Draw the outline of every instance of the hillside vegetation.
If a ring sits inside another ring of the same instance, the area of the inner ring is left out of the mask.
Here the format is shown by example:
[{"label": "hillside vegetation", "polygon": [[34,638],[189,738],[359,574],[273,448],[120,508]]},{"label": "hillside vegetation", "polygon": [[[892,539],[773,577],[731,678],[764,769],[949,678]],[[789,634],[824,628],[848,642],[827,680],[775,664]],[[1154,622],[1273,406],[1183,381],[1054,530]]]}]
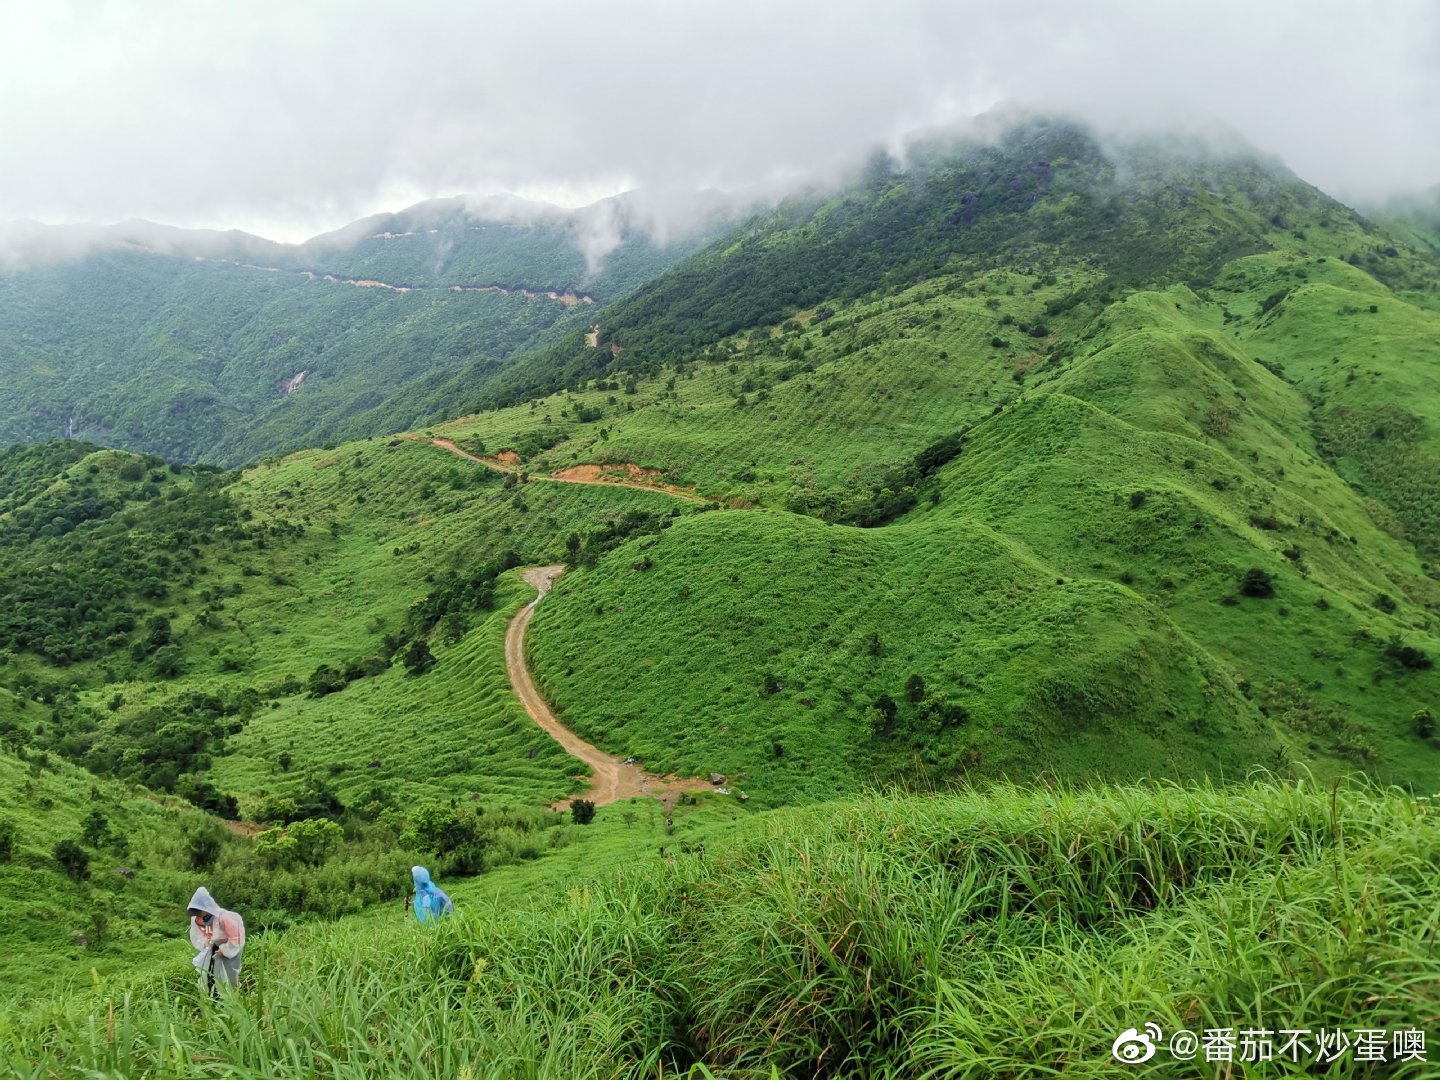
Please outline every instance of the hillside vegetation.
[{"label": "hillside vegetation", "polygon": [[[200,1010],[184,975],[81,992],[0,1026],[0,1044],[26,1077],[83,1069],[256,1077],[287,1073],[338,1076],[514,1075],[561,1078],[658,1075],[952,1077],[1115,1076],[1110,1044],[1124,1029],[1156,1022],[1163,1031],[1258,1028],[1422,1030],[1434,1014],[1435,961],[1428,945],[1436,899],[1431,868],[1440,840],[1429,806],[1399,794],[1265,782],[1226,791],[1143,786],[1053,792],[1000,788],[954,797],[865,799],[772,815],[671,859],[607,844],[621,871],[572,872],[565,887],[518,902],[519,877],[462,905],[462,914],[428,934],[378,920],[268,937],[245,975],[249,992]],[[1421,1077],[1424,1061],[1363,1065],[1352,1052],[1317,1059],[1315,1036],[1274,1058],[1268,1075]],[[1196,1075],[1163,1049],[1136,1076]]]},{"label": "hillside vegetation", "polygon": [[[7,977],[102,979],[26,1003],[0,1037],[24,1071],[480,1075],[496,1061],[522,1075],[892,1075],[1107,1075],[1110,1041],[1128,1026],[1418,1026],[1428,1022],[1434,840],[1428,802],[1440,776],[1437,273],[1431,259],[1253,154],[1202,159],[1189,147],[1107,145],[1071,125],[1035,123],[989,145],[920,148],[906,168],[877,159],[854,186],[765,212],[609,307],[480,292],[499,311],[551,304],[544,328],[518,320],[504,367],[424,363],[463,298],[261,274],[277,303],[313,289],[353,298],[415,353],[402,432],[301,450],[230,473],[68,440],[0,452],[0,820],[15,823],[6,887],[33,880],[52,901],[8,891],[0,936]],[[530,623],[527,663],[554,711],[583,738],[652,772],[717,778],[712,795],[603,805],[593,827],[550,808],[586,791],[585,772],[523,714],[505,672],[505,626],[534,595],[521,567],[567,564]],[[247,997],[198,1011],[172,937],[177,905],[201,882],[244,911],[257,933]],[[419,940],[372,906],[397,899],[414,862],[434,869],[468,914]],[[440,217],[371,223],[356,259],[416,258],[450,226]],[[324,344],[345,331],[293,309],[298,329]],[[527,250],[519,232],[494,245],[497,259]],[[191,260],[187,276],[238,272]],[[1365,1075],[1336,1063],[1307,1075]]]},{"label": "hillside vegetation", "polygon": [[626,206],[601,204],[587,210],[594,221],[546,208],[527,207],[528,219],[506,220],[508,210],[454,200],[424,203],[400,214],[378,216],[295,247],[237,234],[192,233],[141,223],[93,230],[80,239],[61,229],[31,237],[30,261],[0,269],[0,444],[72,437],[175,459],[236,465],[294,448],[406,429],[450,403],[426,398],[426,383],[463,369],[474,386],[499,370],[508,358],[568,330],[592,326],[597,309],[660,272],[701,242],[703,231],[662,246],[630,222]]}]

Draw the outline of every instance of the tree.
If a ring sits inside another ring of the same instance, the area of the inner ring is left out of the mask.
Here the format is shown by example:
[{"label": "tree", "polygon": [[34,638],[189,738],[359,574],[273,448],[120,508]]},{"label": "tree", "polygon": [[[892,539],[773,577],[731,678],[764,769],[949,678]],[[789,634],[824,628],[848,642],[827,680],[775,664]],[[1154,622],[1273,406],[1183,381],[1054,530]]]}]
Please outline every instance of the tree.
[{"label": "tree", "polygon": [[479,820],[476,814],[438,804],[428,804],[411,813],[408,832],[403,839],[423,851],[444,855],[464,847],[476,845],[480,840]]},{"label": "tree", "polygon": [[309,678],[307,685],[310,698],[318,698],[343,689],[347,684],[345,674],[330,664],[320,664]]},{"label": "tree", "polygon": [[595,817],[596,808],[593,801],[582,799],[573,799],[570,805],[573,822],[578,825],[585,825],[591,823]]},{"label": "tree", "polygon": [[212,869],[219,857],[223,841],[219,829],[215,827],[197,829],[186,837],[186,853],[192,870],[203,872]]},{"label": "tree", "polygon": [[429,671],[435,665],[435,659],[428,645],[424,639],[416,638],[404,655],[403,661],[407,669],[412,676],[422,675]]},{"label": "tree", "polygon": [[262,822],[285,824],[300,819],[301,815],[296,802],[292,797],[280,795],[268,795],[260,801],[254,812],[255,819]]},{"label": "tree", "polygon": [[291,824],[286,830],[287,835],[296,842],[296,854],[300,861],[313,866],[320,866],[339,848],[344,838],[342,827],[329,819],[305,819]]},{"label": "tree", "polygon": [[77,881],[87,880],[90,876],[89,855],[79,843],[70,839],[63,839],[56,844],[52,854],[64,873]]},{"label": "tree", "polygon": [[1250,568],[1242,577],[1240,585],[1240,592],[1246,596],[1261,598],[1269,598],[1275,596],[1274,579],[1270,574],[1259,568]]},{"label": "tree", "polygon": [[184,653],[180,646],[172,644],[160,648],[155,654],[154,661],[155,673],[162,678],[173,678],[181,674],[184,668]]},{"label": "tree", "polygon": [[907,680],[905,687],[905,696],[907,701],[913,704],[919,703],[925,696],[926,685],[923,677],[918,674],[912,674]]},{"label": "tree", "polygon": [[264,830],[256,836],[254,846],[255,854],[265,866],[271,869],[287,869],[294,866],[298,859],[298,842],[282,828]]},{"label": "tree", "polygon": [[92,807],[82,825],[82,838],[86,844],[92,847],[99,847],[109,838],[109,822],[103,812],[97,807]]},{"label": "tree", "polygon": [[190,772],[177,776],[172,788],[173,792],[199,808],[221,817],[233,819],[239,815],[238,802],[234,796],[222,792],[211,782]]}]

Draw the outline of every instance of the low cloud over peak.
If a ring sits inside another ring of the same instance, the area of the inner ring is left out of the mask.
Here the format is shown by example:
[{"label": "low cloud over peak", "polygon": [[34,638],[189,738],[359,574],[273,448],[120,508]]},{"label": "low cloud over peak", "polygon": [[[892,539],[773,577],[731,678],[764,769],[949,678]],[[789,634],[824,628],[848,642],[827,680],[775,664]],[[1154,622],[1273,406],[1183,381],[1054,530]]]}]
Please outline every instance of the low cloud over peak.
[{"label": "low cloud over peak", "polygon": [[[920,2],[740,3],[718,6],[596,2],[545,14],[520,6],[371,2],[237,5],[170,0],[94,5],[74,1],[11,11],[0,51],[0,95],[17,104],[0,124],[0,219],[115,220],[140,216],[188,225],[234,226],[293,242],[368,214],[448,192],[518,192],[578,206],[629,188],[690,193],[700,188],[767,190],[834,177],[874,144],[900,146],[907,133],[954,123],[1006,101],[1077,113],[1108,127],[1223,126],[1287,162],[1299,175],[1343,197],[1362,198],[1429,186],[1440,173],[1440,7],[1420,0],[1173,4],[1120,0],[1085,4]],[[599,252],[613,223],[596,219],[592,232]]]}]

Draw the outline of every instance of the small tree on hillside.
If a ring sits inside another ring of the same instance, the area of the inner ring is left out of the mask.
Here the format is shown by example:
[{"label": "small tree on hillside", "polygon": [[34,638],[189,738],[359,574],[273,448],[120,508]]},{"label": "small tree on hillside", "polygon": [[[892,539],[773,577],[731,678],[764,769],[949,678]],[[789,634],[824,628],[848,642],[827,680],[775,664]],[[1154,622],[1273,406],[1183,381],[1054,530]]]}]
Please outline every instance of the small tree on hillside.
[{"label": "small tree on hillside", "polygon": [[1240,592],[1246,596],[1261,598],[1269,598],[1275,596],[1274,581],[1272,576],[1264,570],[1259,568],[1250,568],[1243,576],[1240,585]]},{"label": "small tree on hillside", "polygon": [[187,835],[185,844],[186,852],[191,869],[198,872],[207,871],[214,867],[221,853],[223,842],[223,835],[218,827],[203,827]]},{"label": "small tree on hillside", "polygon": [[907,701],[913,704],[918,703],[924,699],[926,691],[925,679],[920,674],[912,674],[907,680],[905,686],[905,696]]},{"label": "small tree on hillside", "polygon": [[583,799],[576,799],[571,801],[570,808],[573,822],[578,825],[586,825],[593,821],[596,810],[594,802]]},{"label": "small tree on hillside", "polygon": [[98,848],[106,842],[110,832],[108,819],[98,807],[92,807],[82,825],[82,838],[89,846]]},{"label": "small tree on hillside", "polygon": [[64,873],[77,881],[87,880],[90,876],[89,855],[79,843],[70,839],[63,839],[56,844],[53,853],[56,861]]},{"label": "small tree on hillside", "polygon": [[403,661],[409,673],[414,676],[422,675],[429,671],[435,665],[435,659],[426,641],[416,638],[405,653]]}]

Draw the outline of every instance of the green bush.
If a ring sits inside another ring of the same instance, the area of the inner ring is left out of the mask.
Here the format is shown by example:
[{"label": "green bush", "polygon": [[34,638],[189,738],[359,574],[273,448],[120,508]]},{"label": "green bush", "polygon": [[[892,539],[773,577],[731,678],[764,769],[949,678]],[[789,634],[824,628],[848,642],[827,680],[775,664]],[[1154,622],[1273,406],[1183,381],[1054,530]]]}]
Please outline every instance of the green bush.
[{"label": "green bush", "polygon": [[77,881],[88,880],[90,876],[89,855],[79,843],[71,839],[63,839],[54,846],[53,853],[55,860],[65,874]]},{"label": "green bush", "polygon": [[1261,568],[1251,568],[1243,575],[1240,585],[1240,591],[1242,595],[1259,598],[1269,598],[1275,596],[1274,581],[1273,576]]},{"label": "green bush", "polygon": [[404,655],[403,662],[410,675],[415,676],[423,675],[434,667],[436,661],[428,645],[424,639],[417,638],[411,644]]}]

